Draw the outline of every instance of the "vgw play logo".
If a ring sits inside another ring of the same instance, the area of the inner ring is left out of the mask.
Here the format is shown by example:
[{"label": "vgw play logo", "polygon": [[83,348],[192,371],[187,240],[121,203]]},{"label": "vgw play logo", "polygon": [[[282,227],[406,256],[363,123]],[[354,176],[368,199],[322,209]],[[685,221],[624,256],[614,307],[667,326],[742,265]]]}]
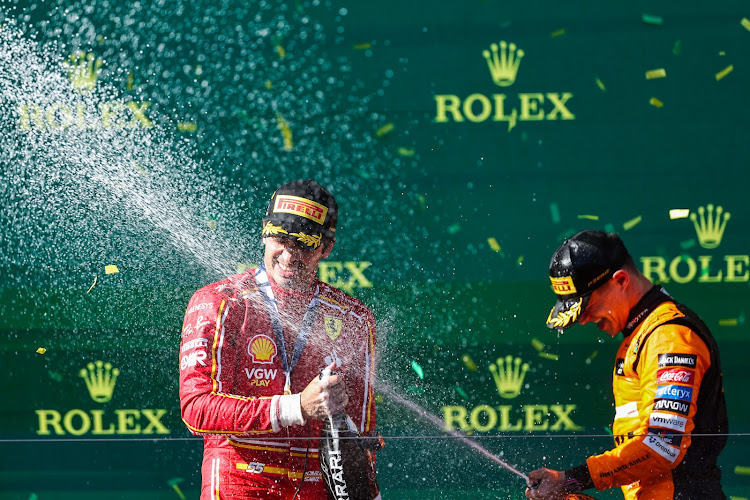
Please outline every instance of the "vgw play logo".
[{"label": "vgw play logo", "polygon": [[[726,254],[717,256],[715,251],[721,244],[732,215],[722,207],[709,204],[692,211],[687,209],[670,211],[670,217],[684,223],[684,219],[689,219],[697,237],[680,242],[684,251],[674,257],[654,256],[645,256],[640,258],[643,273],[653,282],[662,283],[674,282],[682,284],[691,282],[706,283],[747,283],[750,279],[750,255]],[[701,255],[695,255],[696,240],[701,250]]]},{"label": "vgw play logo", "polygon": [[[520,92],[515,94],[505,93],[493,93],[489,95],[477,92],[466,96],[461,96],[454,94],[438,94],[433,97],[436,103],[434,122],[440,124],[452,122],[467,122],[480,123],[488,121],[495,122],[507,122],[507,131],[511,131],[519,121],[542,121],[575,120],[575,115],[569,110],[569,102],[573,97],[572,92]],[[515,82],[525,52],[512,43],[501,40],[499,44],[492,43],[488,50],[483,50],[482,55],[486,62],[490,76],[495,85],[503,88],[512,86]]]},{"label": "vgw play logo", "polygon": [[95,90],[103,62],[92,53],[78,51],[70,56],[65,66],[72,89],[79,97],[77,101],[44,103],[21,103],[18,108],[19,116],[19,127],[23,130],[35,129],[52,131],[77,130],[152,128],[153,124],[147,116],[146,111],[150,106],[151,102],[126,101],[106,101],[94,104],[91,98],[82,98],[89,95]]},{"label": "vgw play logo", "polygon": [[[525,431],[529,432],[540,431],[570,431],[583,429],[572,420],[571,414],[578,408],[576,404],[524,404],[520,405],[504,404],[499,405],[495,402],[481,402],[470,409],[465,406],[443,406],[442,410],[446,431],[458,430],[468,433],[498,431],[502,432]],[[519,396],[524,386],[524,380],[529,369],[528,363],[523,363],[521,358],[508,355],[504,357],[498,357],[495,362],[490,364],[489,369],[500,397],[505,400],[511,400]]]},{"label": "vgw play logo", "polygon": [[[170,434],[170,430],[160,421],[167,413],[167,409],[116,409],[111,413],[102,408],[95,409],[71,409],[66,411],[57,409],[49,409],[35,410],[38,417],[37,435],[44,435],[70,435],[80,436],[88,434],[97,435],[133,435]],[[92,400],[96,403],[107,403],[112,399],[116,382],[121,371],[100,360],[86,365],[79,373]]]}]

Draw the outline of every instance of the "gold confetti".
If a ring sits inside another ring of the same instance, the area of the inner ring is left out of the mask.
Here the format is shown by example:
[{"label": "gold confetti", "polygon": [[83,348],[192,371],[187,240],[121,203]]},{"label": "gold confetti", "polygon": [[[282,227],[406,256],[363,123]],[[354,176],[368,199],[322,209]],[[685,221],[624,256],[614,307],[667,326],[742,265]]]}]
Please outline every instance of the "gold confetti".
[{"label": "gold confetti", "polygon": [[531,339],[531,343],[534,349],[540,352],[544,349],[545,346],[546,345],[536,338]]},{"label": "gold confetti", "polygon": [[750,20],[746,18],[743,18],[741,21],[741,25],[747,29],[749,32],[750,30]]},{"label": "gold confetti", "polygon": [[280,131],[281,129],[283,139],[284,147],[285,151],[291,151],[293,148],[293,137],[292,132],[288,124],[281,114],[277,111],[277,117],[278,127]]},{"label": "gold confetti", "polygon": [[376,135],[378,138],[382,137],[386,135],[394,130],[395,126],[392,122],[389,122],[381,127],[376,131]]},{"label": "gold confetti", "polygon": [[586,364],[590,364],[597,356],[598,354],[598,350],[595,350],[586,360]]},{"label": "gold confetti", "polygon": [[624,230],[630,230],[642,221],[642,216],[638,216],[624,223],[623,226]]},{"label": "gold confetti", "polygon": [[746,466],[735,466],[734,473],[738,475],[750,475],[750,467]]},{"label": "gold confetti", "polygon": [[360,43],[362,44],[357,44],[353,45],[353,49],[356,50],[364,50],[369,49],[373,46],[372,45],[371,43]]},{"label": "gold confetti", "polygon": [[654,97],[651,97],[649,101],[649,103],[653,106],[657,108],[659,108],[663,107],[663,102],[658,99]]},{"label": "gold confetti", "polygon": [[473,360],[470,355],[466,353],[462,355],[462,360],[464,364],[468,369],[472,371],[476,371],[478,368],[474,361]]},{"label": "gold confetti", "polygon": [[733,71],[733,65],[730,65],[726,67],[726,68],[719,72],[715,75],[716,81],[718,81],[722,79],[726,76]]},{"label": "gold confetti", "polygon": [[689,215],[690,210],[688,209],[670,209],[669,214],[670,219],[674,220],[675,219],[687,218]]},{"label": "gold confetti", "polygon": [[550,37],[558,37],[564,35],[566,32],[565,28],[562,28],[555,31],[550,34]]},{"label": "gold confetti", "polygon": [[45,354],[47,350],[43,347],[39,347],[36,351],[36,353],[41,354]]},{"label": "gold confetti", "polygon": [[660,68],[658,69],[650,70],[646,72],[645,76],[648,80],[661,78],[665,78],[666,76],[666,72],[664,68]]},{"label": "gold confetti", "polygon": [[595,77],[595,82],[602,92],[606,92],[606,88],[604,84],[600,79],[599,77]]},{"label": "gold confetti", "polygon": [[265,83],[265,88],[267,89],[271,89],[273,86],[272,82],[269,80],[268,79]]},{"label": "gold confetti", "polygon": [[285,50],[283,46],[280,44],[278,44],[275,46],[275,50],[278,54],[281,59],[284,59],[285,57]]},{"label": "gold confetti", "polygon": [[522,255],[518,257],[516,263],[517,266],[521,266],[522,265],[524,260],[524,256]]},{"label": "gold confetti", "polygon": [[126,87],[127,91],[132,91],[134,87],[134,75],[132,71],[128,72]]},{"label": "gold confetti", "polygon": [[196,65],[195,70],[195,75],[197,76],[201,76],[203,72],[202,67],[201,65]]},{"label": "gold confetti", "polygon": [[415,155],[415,148],[400,147],[396,150],[399,155],[407,157],[411,157]]},{"label": "gold confetti", "polygon": [[96,285],[98,278],[96,275],[92,284],[89,289],[88,289],[86,293],[88,294],[94,287]]},{"label": "gold confetti", "polygon": [[587,215],[583,214],[585,215],[578,215],[577,218],[580,219],[585,219],[589,220],[598,221],[599,220],[599,216],[595,215]]},{"label": "gold confetti", "polygon": [[490,246],[491,249],[496,252],[500,252],[501,251],[501,247],[497,241],[494,237],[490,237],[487,241]]},{"label": "gold confetti", "polygon": [[117,266],[115,265],[106,265],[105,268],[105,275],[113,274],[115,273],[119,273],[119,270]]},{"label": "gold confetti", "polygon": [[559,359],[559,355],[553,354],[551,353],[539,352],[539,356],[544,358],[556,361]]},{"label": "gold confetti", "polygon": [[737,318],[729,318],[725,319],[720,319],[719,321],[719,325],[722,326],[737,326],[739,322]]},{"label": "gold confetti", "polygon": [[177,126],[178,131],[185,132],[194,132],[198,129],[196,123],[190,122],[179,122],[178,121]]}]

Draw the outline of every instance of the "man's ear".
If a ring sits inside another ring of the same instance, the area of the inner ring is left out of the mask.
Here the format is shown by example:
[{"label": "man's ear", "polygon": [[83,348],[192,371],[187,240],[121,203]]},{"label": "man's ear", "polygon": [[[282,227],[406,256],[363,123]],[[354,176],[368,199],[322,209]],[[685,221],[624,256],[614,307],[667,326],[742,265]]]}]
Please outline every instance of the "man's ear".
[{"label": "man's ear", "polygon": [[323,244],[325,245],[322,253],[322,257],[320,258],[324,259],[328,257],[332,251],[335,241],[335,238],[331,240],[325,240],[327,241]]},{"label": "man's ear", "polygon": [[627,288],[630,282],[630,276],[628,272],[622,269],[620,269],[614,273],[612,278],[617,284],[619,288],[623,289]]}]

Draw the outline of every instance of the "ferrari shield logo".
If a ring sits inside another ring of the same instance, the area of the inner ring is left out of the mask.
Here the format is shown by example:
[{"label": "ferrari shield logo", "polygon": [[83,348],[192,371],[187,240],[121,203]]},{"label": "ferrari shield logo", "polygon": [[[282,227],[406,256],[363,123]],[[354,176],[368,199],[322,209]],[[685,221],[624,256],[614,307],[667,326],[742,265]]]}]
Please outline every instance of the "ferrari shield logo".
[{"label": "ferrari shield logo", "polygon": [[342,327],[342,320],[334,317],[324,316],[324,321],[326,332],[331,340],[336,340],[340,336]]}]

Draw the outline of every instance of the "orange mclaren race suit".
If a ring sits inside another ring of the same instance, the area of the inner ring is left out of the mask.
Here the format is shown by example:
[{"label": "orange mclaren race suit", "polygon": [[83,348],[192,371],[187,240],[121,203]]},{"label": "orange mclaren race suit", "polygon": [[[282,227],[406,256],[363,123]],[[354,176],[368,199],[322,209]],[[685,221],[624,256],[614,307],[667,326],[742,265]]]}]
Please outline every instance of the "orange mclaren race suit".
[{"label": "orange mclaren race suit", "polygon": [[306,295],[283,289],[270,280],[262,267],[223,280],[198,290],[190,300],[184,320],[180,353],[180,394],[182,418],[192,434],[204,436],[201,500],[233,497],[291,499],[297,491],[299,499],[326,499],[319,463],[318,450],[321,422],[303,420],[299,394],[322,369],[336,361],[344,378],[348,395],[347,413],[362,435],[375,427],[375,411],[373,397],[375,333],[374,315],[361,302],[318,280]]},{"label": "orange mclaren race suit", "polygon": [[588,458],[586,464],[565,472],[571,490],[585,489],[593,486],[600,490],[621,485],[626,499],[654,500],[689,499],[724,499],[716,460],[727,440],[728,421],[717,345],[705,324],[690,310],[674,301],[661,287],[654,286],[630,312],[624,333],[625,337],[618,350],[613,377],[613,388],[616,407],[613,428],[616,448]]}]

